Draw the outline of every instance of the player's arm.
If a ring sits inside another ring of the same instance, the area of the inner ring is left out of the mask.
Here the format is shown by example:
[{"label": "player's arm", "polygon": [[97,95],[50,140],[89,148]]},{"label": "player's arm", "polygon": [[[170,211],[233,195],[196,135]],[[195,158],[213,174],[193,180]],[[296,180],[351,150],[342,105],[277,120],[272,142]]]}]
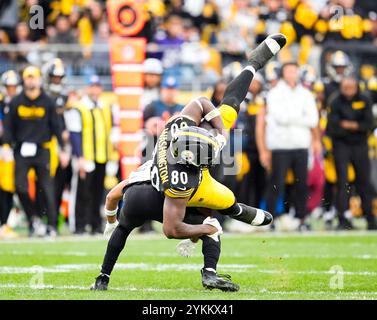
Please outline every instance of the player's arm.
[{"label": "player's arm", "polygon": [[183,110],[182,109],[181,114],[189,117],[196,122],[197,126],[199,126],[203,120],[203,119],[210,123],[214,129],[217,129],[220,133],[225,128],[219,111],[208,98],[204,97],[200,97],[193,100],[185,106]]},{"label": "player's arm", "polygon": [[118,223],[117,218],[118,204],[121,199],[122,199],[123,195],[123,191],[127,184],[128,184],[128,180],[127,179],[122,181],[118,184],[110,191],[106,197],[105,208],[105,212],[107,219],[107,221],[104,233],[105,238],[110,238],[111,235],[115,228],[117,227]]},{"label": "player's arm", "polygon": [[122,199],[123,195],[123,190],[126,186],[128,184],[128,180],[126,179],[117,184],[111,191],[107,194],[105,204],[105,212],[107,217],[107,221],[110,223],[114,223],[116,220],[116,215],[118,208],[118,204],[121,199]]},{"label": "player's arm", "polygon": [[219,110],[213,104],[208,98],[204,97],[200,97],[187,104],[181,112],[181,114],[190,118],[195,121],[198,127],[203,121],[208,122],[211,126],[211,128],[206,128],[207,130],[211,129],[215,129],[217,131],[217,135],[215,137],[219,144],[221,149],[225,146],[227,133]]},{"label": "player's arm", "polygon": [[172,239],[178,239],[197,238],[206,235],[212,235],[218,233],[220,230],[211,224],[207,224],[195,225],[187,224],[183,222],[184,216],[185,216],[186,208],[189,198],[172,198],[168,196],[165,196],[163,211],[163,231],[167,238]]},{"label": "player's arm", "polygon": [[269,170],[270,170],[271,166],[271,151],[267,148],[265,136],[266,126],[266,109],[262,108],[258,113],[256,117],[256,126],[255,131],[257,150],[258,148],[259,158],[261,163],[263,167]]}]

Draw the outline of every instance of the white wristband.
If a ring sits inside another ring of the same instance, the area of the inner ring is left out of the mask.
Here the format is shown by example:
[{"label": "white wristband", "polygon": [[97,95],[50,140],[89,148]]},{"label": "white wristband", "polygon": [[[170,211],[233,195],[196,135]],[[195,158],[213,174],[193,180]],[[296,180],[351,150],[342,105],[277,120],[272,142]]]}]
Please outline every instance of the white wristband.
[{"label": "white wristband", "polygon": [[209,122],[216,117],[221,116],[221,114],[219,110],[217,109],[213,109],[213,110],[209,112],[209,113],[204,116],[204,119]]},{"label": "white wristband", "polygon": [[117,214],[118,208],[117,206],[117,208],[113,210],[109,210],[105,207],[104,211],[105,211],[106,216],[115,216]]}]

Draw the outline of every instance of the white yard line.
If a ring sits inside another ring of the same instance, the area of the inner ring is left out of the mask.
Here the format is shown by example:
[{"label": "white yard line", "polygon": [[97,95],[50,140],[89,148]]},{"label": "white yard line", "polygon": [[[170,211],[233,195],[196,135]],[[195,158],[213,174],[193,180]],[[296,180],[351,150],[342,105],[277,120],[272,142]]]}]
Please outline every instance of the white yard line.
[{"label": "white yard line", "polygon": [[[377,232],[369,231],[348,231],[342,232],[328,231],[330,232],[323,231],[309,232],[305,233],[293,232],[285,233],[281,232],[265,233],[252,233],[248,234],[226,233],[221,237],[229,239],[247,238],[248,237],[258,239],[263,239],[294,238],[299,238],[303,237],[308,238],[314,238],[333,237],[340,238],[344,236],[347,237],[359,237],[370,236],[377,237]],[[41,243],[43,244],[50,243],[81,242],[96,242],[101,241],[106,242],[101,235],[95,236],[83,235],[85,236],[76,236],[70,235],[68,236],[60,236],[55,239],[35,238],[24,238],[9,240],[2,240],[0,245],[24,243]],[[167,240],[162,234],[147,234],[147,235],[135,233],[131,235],[132,241],[143,240],[152,240],[150,239]],[[354,245],[358,247],[358,244]]]},{"label": "white yard line", "polygon": [[[251,271],[269,274],[314,274],[327,275],[340,274],[354,276],[377,276],[377,272],[361,270],[357,271],[347,271],[339,272],[324,270],[296,270],[274,269],[257,269],[257,265],[249,264],[221,264],[219,267],[220,272],[233,272],[235,273]],[[60,273],[90,271],[98,271],[101,266],[94,264],[62,264],[44,267],[40,266],[21,267],[9,266],[0,266],[0,274],[25,274],[48,273]],[[130,270],[153,271],[197,271],[202,268],[202,264],[164,264],[142,263],[120,263],[115,265],[115,270]]]},{"label": "white yard line", "polygon": [[[362,298],[362,296],[377,296],[377,291],[344,291],[340,290],[322,291],[292,291],[260,289],[261,290],[242,290],[242,287],[239,293],[280,295],[284,296],[297,295],[322,296],[334,295],[339,297],[346,296],[350,296],[358,298]],[[21,284],[5,283],[7,284],[0,284],[0,288],[7,289],[20,289],[43,290],[70,290],[89,291],[89,286],[61,285],[56,286],[51,284],[39,286],[33,286]],[[184,288],[169,289],[167,288],[148,288],[126,287],[109,287],[109,292],[113,291],[126,292],[177,292],[204,293],[206,292],[210,294],[210,292],[202,289]]]},{"label": "white yard line", "polygon": [[312,270],[302,270],[304,271],[296,270],[286,270],[283,269],[279,270],[256,270],[261,273],[274,274],[314,274],[335,275],[349,275],[370,276],[377,276],[377,272],[369,271],[348,271],[336,272],[332,271]]},{"label": "white yard line", "polygon": [[[0,274],[24,274],[47,273],[62,273],[78,271],[98,271],[101,266],[94,264],[63,264],[61,265],[55,265],[46,267],[38,266],[25,267],[5,266],[0,266]],[[197,271],[202,268],[202,264],[160,264],[138,263],[120,263],[115,266],[115,270],[131,270],[154,271]],[[256,268],[256,265],[245,264],[224,264],[220,267],[222,271],[242,272],[248,270]]]},{"label": "white yard line", "polygon": [[[321,254],[305,255],[307,254],[284,254],[280,255],[278,254],[256,255],[252,255],[239,252],[230,252],[228,253],[224,252],[220,255],[223,257],[229,257],[244,258],[248,257],[253,258],[272,258],[295,259],[307,258],[308,259],[349,259],[372,260],[377,259],[377,255],[371,254],[343,255]],[[11,255],[24,256],[42,255],[49,256],[75,256],[79,257],[96,256],[101,256],[104,254],[102,252],[94,253],[90,253],[83,251],[56,251],[12,250],[0,250],[0,255],[7,254]],[[172,252],[143,252],[142,256],[165,257],[179,257],[172,247]],[[193,254],[192,257],[202,257],[202,254],[198,252]],[[134,253],[130,252],[129,251],[128,255],[133,257]]]}]

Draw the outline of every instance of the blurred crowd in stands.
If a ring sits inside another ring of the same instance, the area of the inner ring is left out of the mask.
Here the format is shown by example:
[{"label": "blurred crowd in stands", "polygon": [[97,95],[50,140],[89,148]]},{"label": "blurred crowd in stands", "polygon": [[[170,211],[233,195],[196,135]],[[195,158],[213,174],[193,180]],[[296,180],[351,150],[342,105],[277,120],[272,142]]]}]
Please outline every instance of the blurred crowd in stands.
[{"label": "blurred crowd in stands", "polygon": [[[268,33],[281,32],[287,35],[290,45],[281,58],[285,60],[297,59],[301,65],[309,62],[317,68],[320,61],[320,46],[338,41],[372,43],[377,39],[377,22],[376,5],[373,1],[361,0],[319,0],[315,1],[305,0],[173,0],[169,1],[157,0],[143,0],[147,22],[139,36],[147,37],[148,45],[148,57],[160,58],[166,71],[182,78],[181,83],[190,83],[200,75],[205,84],[212,84],[222,73],[222,66],[234,61],[242,62],[245,58],[245,51],[259,43]],[[54,1],[38,0],[2,0],[0,6],[0,44],[14,44],[16,50],[8,52],[0,51],[1,68],[14,63],[25,63],[42,64],[51,58],[51,46],[41,54],[34,44],[78,45],[79,50],[59,52],[59,57],[65,60],[68,75],[103,74],[109,73],[109,66],[103,63],[108,55],[106,46],[110,33],[106,11],[106,2],[93,0],[58,0]],[[43,8],[45,28],[41,29],[33,29],[29,27],[30,10],[36,4]]]},{"label": "blurred crowd in stands", "polygon": [[[318,228],[316,221],[321,220],[327,229],[349,230],[355,227],[376,230],[377,200],[377,76],[377,2],[364,0],[144,0],[146,24],[139,35],[147,38],[147,59],[144,64],[144,91],[142,102],[145,136],[141,154],[144,161],[150,157],[148,153],[168,118],[184,106],[186,90],[208,95],[215,105],[219,105],[227,83],[240,72],[249,52],[269,34],[282,31],[287,37],[289,44],[252,82],[235,129],[242,129],[242,142],[238,141],[234,130],[228,145],[229,165],[238,167],[237,175],[224,175],[225,168],[216,168],[216,178],[231,188],[241,202],[270,210],[277,218],[274,228],[303,231]],[[104,188],[112,186],[112,178],[119,179],[119,157],[108,154],[103,158],[85,159],[85,116],[87,109],[94,115],[97,108],[107,108],[111,113],[111,122],[103,118],[105,136],[95,137],[116,149],[119,139],[118,126],[119,116],[116,104],[104,106],[101,97],[104,88],[98,76],[110,78],[109,57],[107,43],[111,33],[107,20],[106,1],[82,0],[45,1],[41,0],[2,0],[0,4],[0,71],[2,75],[2,104],[0,123],[4,122],[6,108],[12,97],[20,92],[25,75],[22,71],[30,64],[41,67],[43,87],[53,98],[63,119],[61,130],[70,158],[57,157],[56,166],[62,169],[55,181],[55,206],[62,214],[46,228],[43,222],[46,211],[43,198],[35,209],[28,214],[30,235],[56,234],[57,228],[69,220],[70,230],[80,234],[90,231],[94,234],[101,232],[100,207],[104,189],[97,186],[104,181]],[[6,187],[3,181],[1,195],[2,236],[13,235],[7,219],[12,207],[21,208],[24,203],[13,202],[14,189]],[[29,27],[30,8],[37,4],[44,8],[45,28],[34,30]],[[81,76],[87,84],[78,90],[69,86],[71,76]],[[66,207],[86,213],[69,219]],[[56,65],[57,60],[64,64],[64,73],[52,73]],[[1,174],[5,171],[7,161],[4,157],[0,160]],[[366,217],[366,225],[360,227],[359,216]],[[232,230],[245,230],[243,225],[234,225]],[[74,45],[71,50],[60,49],[68,44]],[[151,232],[152,226],[147,224],[142,230]],[[15,71],[9,82],[9,68]],[[93,203],[93,187],[97,195]],[[86,203],[91,203],[92,208],[86,208]]]}]

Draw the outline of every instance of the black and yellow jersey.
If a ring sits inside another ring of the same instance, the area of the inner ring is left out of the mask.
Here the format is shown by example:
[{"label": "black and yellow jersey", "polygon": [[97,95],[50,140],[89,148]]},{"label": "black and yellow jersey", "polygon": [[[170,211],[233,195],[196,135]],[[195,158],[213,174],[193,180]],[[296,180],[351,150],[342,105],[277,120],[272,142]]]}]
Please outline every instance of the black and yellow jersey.
[{"label": "black and yellow jersey", "polygon": [[166,125],[164,129],[159,137],[152,156],[151,179],[151,183],[156,190],[164,193],[164,194],[174,198],[183,198],[190,197],[200,184],[202,175],[201,168],[193,166],[185,165],[176,163],[169,149],[170,143],[175,132],[178,130],[188,126],[196,126],[195,121],[186,116],[179,115],[171,118]]},{"label": "black and yellow jersey", "polygon": [[[4,109],[5,107],[4,96],[0,94],[0,122],[4,121],[3,120],[4,116]],[[0,133],[0,145],[2,145],[2,138],[3,132],[2,128],[1,128]],[[2,123],[1,124],[2,127]]]},{"label": "black and yellow jersey", "polygon": [[[198,207],[219,210],[224,210],[235,204],[235,196],[231,190],[214,179],[206,167],[201,168],[190,165],[176,164],[170,152],[170,143],[175,131],[183,128],[187,126],[196,126],[196,122],[186,116],[179,115],[171,118],[166,125],[158,140],[154,150],[152,159],[144,164],[131,174],[127,185],[125,189],[134,184],[143,183],[151,183],[154,189],[166,196],[173,198],[190,198],[186,207]],[[229,110],[230,109],[225,107],[220,110],[227,116],[225,120],[228,125],[232,123],[234,116]]]},{"label": "black and yellow jersey", "polygon": [[9,104],[9,108],[5,111],[4,126],[4,143],[9,144],[14,144],[17,146],[24,142],[29,142],[41,145],[50,141],[52,136],[55,135],[59,142],[60,146],[64,145],[61,128],[59,124],[54,102],[43,90],[40,95],[35,99],[31,99],[23,92],[13,98]]},{"label": "black and yellow jersey", "polygon": [[64,94],[54,95],[51,94],[50,96],[53,100],[55,103],[56,111],[58,116],[58,120],[62,130],[67,130],[65,122],[64,115],[65,110],[67,110],[68,98],[68,96]]}]

